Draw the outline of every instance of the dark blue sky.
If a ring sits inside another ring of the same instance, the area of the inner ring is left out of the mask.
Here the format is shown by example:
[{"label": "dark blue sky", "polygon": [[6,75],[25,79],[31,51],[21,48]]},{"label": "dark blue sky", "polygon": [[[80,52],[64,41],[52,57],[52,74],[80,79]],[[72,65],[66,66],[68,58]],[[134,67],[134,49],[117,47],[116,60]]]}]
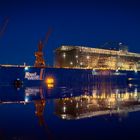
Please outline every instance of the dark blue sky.
[{"label": "dark blue sky", "polygon": [[2,37],[0,37],[0,64],[10,63],[11,64],[22,64],[25,62],[32,65],[34,62],[34,52],[37,48],[37,45],[40,39],[44,39],[47,32],[49,28],[52,28],[52,32],[47,43],[44,49],[45,57],[50,65],[53,61],[53,50],[63,44],[68,45],[79,45],[95,47],[103,44],[108,41],[118,41],[123,42],[129,46],[129,50],[140,53],[140,2],[135,0],[131,1],[116,0],[80,0],[82,1],[74,0],[11,0],[0,0],[0,26],[4,18],[8,16],[9,18],[9,22],[6,30]]}]

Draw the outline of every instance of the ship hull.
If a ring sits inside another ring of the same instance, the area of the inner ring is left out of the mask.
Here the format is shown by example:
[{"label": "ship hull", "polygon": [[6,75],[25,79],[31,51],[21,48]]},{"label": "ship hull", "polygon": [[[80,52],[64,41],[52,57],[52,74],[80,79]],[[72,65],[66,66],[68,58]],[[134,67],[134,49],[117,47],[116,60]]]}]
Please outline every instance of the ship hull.
[{"label": "ship hull", "polygon": [[110,82],[113,84],[119,84],[124,83],[128,84],[131,82],[135,81],[139,82],[140,78],[140,72],[138,71],[125,71],[119,70],[120,71],[110,70],[102,70],[82,69],[76,69],[56,68],[46,68],[26,67],[19,67],[11,66],[5,67],[7,66],[1,66],[0,69],[0,85],[13,85],[18,81],[22,82],[19,84],[26,85],[24,86],[29,85],[35,86],[34,85],[46,84],[46,83],[47,78],[54,78],[53,83],[49,83],[51,84],[55,84],[57,86],[62,86],[67,84],[72,85],[83,85],[85,84],[92,85],[96,82]]}]

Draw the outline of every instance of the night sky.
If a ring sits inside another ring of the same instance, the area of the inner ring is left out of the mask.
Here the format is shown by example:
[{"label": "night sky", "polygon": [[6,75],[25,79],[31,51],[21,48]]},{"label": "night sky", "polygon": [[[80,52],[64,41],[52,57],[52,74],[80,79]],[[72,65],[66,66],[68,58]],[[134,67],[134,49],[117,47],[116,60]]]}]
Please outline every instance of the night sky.
[{"label": "night sky", "polygon": [[45,57],[49,65],[52,65],[53,61],[53,50],[63,44],[66,45],[80,45],[85,46],[96,47],[105,43],[109,41],[117,41],[122,42],[128,46],[130,51],[136,52],[140,52],[140,2],[135,0],[130,1],[116,0],[118,1],[112,0],[91,0],[80,0],[82,1],[74,0],[11,0],[0,0],[0,27],[4,18],[8,17],[9,21],[6,29],[4,33],[0,38],[0,64],[22,64],[25,62],[28,64],[33,65],[35,60],[34,53],[37,49],[37,47],[39,40],[44,39],[49,28],[51,28],[52,32],[49,37],[48,41],[44,48]]}]

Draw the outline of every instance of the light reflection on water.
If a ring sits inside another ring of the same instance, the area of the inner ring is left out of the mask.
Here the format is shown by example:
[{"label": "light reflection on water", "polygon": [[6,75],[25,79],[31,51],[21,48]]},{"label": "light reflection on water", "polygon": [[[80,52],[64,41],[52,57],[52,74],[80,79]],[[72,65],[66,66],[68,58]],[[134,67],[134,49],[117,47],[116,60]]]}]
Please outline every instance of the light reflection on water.
[{"label": "light reflection on water", "polygon": [[[126,137],[127,131],[130,131],[130,124],[133,129],[130,134],[134,137],[133,134],[136,130],[134,129],[139,129],[140,120],[138,118],[140,115],[140,87],[134,84],[130,86],[125,84],[123,85],[115,85],[111,83],[102,82],[98,82],[93,84],[93,86],[89,85],[81,86],[71,86],[67,85],[62,87],[56,87],[53,85],[49,86],[29,87],[22,87],[18,88],[12,87],[0,87],[0,109],[1,113],[0,120],[0,139],[26,140],[31,139],[35,140],[42,139],[40,140],[49,139],[84,139],[92,137],[97,139],[108,138],[112,138],[116,135],[115,131],[120,131],[125,133],[118,135],[118,138],[122,137]],[[124,126],[120,126],[120,122],[128,122]],[[128,115],[132,113],[136,113],[132,118]],[[138,126],[133,127],[132,120],[135,125],[137,124]],[[110,131],[112,133],[110,135],[106,132]],[[100,128],[109,128],[103,130]],[[94,132],[91,131],[93,128]],[[104,135],[99,135],[101,133]]]}]

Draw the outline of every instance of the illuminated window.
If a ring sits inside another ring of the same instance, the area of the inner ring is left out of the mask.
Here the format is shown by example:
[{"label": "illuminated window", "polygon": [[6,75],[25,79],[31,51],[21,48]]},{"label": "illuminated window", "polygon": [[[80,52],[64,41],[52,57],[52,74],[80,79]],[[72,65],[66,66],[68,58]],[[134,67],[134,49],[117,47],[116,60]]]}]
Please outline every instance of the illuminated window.
[{"label": "illuminated window", "polygon": [[64,54],[63,52],[63,58],[67,57],[66,56],[65,52]]},{"label": "illuminated window", "polygon": [[73,65],[73,62],[70,62],[70,65]]},{"label": "illuminated window", "polygon": [[80,65],[83,65],[82,61],[81,63],[80,61]]}]

